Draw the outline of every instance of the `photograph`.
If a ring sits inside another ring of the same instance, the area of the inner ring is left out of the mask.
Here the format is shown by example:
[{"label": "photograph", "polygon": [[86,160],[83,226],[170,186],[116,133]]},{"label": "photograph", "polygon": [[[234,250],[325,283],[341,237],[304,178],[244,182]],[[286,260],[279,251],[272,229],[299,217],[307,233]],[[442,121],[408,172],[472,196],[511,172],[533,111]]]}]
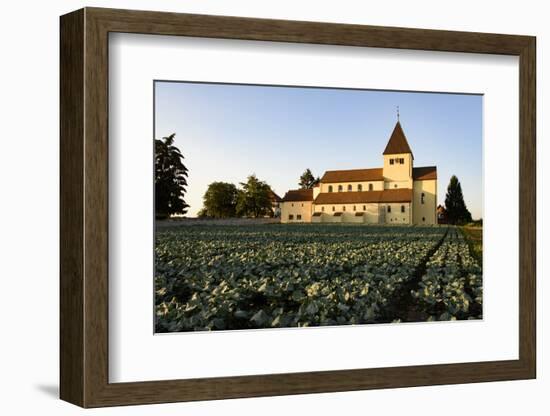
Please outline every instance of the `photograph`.
[{"label": "photograph", "polygon": [[170,80],[154,80],[153,178],[154,194],[154,334],[196,331],[219,331],[380,324],[428,323],[483,319],[483,94],[380,90],[334,87],[239,84]]}]

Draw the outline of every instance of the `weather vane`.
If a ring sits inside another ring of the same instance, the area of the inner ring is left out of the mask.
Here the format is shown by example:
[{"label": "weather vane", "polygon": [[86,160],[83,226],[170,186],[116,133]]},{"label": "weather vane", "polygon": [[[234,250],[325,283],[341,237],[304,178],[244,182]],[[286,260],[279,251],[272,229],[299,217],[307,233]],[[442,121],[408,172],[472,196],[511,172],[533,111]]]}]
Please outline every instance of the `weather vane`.
[{"label": "weather vane", "polygon": [[397,106],[397,120],[398,122],[400,117],[399,110],[399,106]]}]

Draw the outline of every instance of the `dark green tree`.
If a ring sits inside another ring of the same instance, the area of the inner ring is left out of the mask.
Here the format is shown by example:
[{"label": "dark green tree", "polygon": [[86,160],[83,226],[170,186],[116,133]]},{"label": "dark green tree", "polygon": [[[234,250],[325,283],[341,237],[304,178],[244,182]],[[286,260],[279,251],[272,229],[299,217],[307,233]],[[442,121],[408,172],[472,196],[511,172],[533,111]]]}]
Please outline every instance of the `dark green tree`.
[{"label": "dark green tree", "polygon": [[205,212],[205,216],[217,218],[222,218],[235,217],[236,213],[237,198],[238,192],[236,187],[234,184],[222,182],[213,182],[208,187],[203,197],[203,204]]},{"label": "dark green tree", "polygon": [[247,183],[240,183],[242,188],[238,191],[236,210],[238,216],[242,216],[258,218],[269,215],[269,216],[273,216],[271,193],[271,187],[265,182],[261,181],[253,174],[247,178]]},{"label": "dark green tree", "polygon": [[301,189],[311,189],[320,182],[320,178],[319,177],[315,178],[310,169],[308,167],[300,177],[299,185]]},{"label": "dark green tree", "polygon": [[472,217],[464,201],[461,185],[457,177],[453,175],[450,180],[447,190],[445,201],[445,208],[448,221],[452,224],[460,224],[470,222],[472,221]]},{"label": "dark green tree", "polygon": [[198,211],[197,216],[199,218],[206,218],[208,217],[207,210],[203,207]]},{"label": "dark green tree", "polygon": [[154,157],[155,163],[155,215],[157,219],[164,219],[176,214],[185,214],[189,206],[184,199],[187,184],[188,170],[183,163],[184,158],[180,151],[174,144],[175,132],[169,136],[161,139],[155,139],[155,153]]}]

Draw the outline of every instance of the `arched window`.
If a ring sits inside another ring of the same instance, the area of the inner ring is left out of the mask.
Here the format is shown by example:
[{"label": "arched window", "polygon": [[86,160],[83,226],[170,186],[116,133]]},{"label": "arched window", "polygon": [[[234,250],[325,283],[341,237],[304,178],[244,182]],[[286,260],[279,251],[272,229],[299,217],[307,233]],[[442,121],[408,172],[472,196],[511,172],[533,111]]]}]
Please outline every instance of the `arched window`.
[{"label": "arched window", "polygon": [[334,213],[335,209],[335,206],[332,206],[332,210]]},{"label": "arched window", "polygon": [[363,205],[363,211],[366,211],[366,205]]},{"label": "arched window", "polygon": [[329,193],[333,192],[333,186],[331,185],[328,186],[328,191]]},{"label": "arched window", "polygon": [[343,206],[343,211],[346,211],[346,206]]},{"label": "arched window", "polygon": [[342,185],[338,185],[338,192],[342,192],[343,190],[343,186]]},{"label": "arched window", "polygon": [[362,184],[358,184],[357,189],[358,191],[362,191]]},{"label": "arched window", "polygon": [[325,211],[325,207],[323,205],[321,208],[322,213],[323,212]]},{"label": "arched window", "polygon": [[373,189],[373,184],[369,184],[369,188],[368,186],[369,191],[372,191]]},{"label": "arched window", "polygon": [[403,205],[401,205],[401,213],[405,213],[405,206]]},{"label": "arched window", "polygon": [[351,191],[352,191],[352,185],[350,184],[348,184],[347,188],[348,192]]},{"label": "arched window", "polygon": [[390,213],[391,213],[391,207],[389,204],[387,207],[387,212]]},{"label": "arched window", "polygon": [[356,207],[354,204],[353,209],[353,211],[356,211]]},{"label": "arched window", "polygon": [[425,202],[425,193],[422,193],[421,196],[421,204],[424,204]]}]

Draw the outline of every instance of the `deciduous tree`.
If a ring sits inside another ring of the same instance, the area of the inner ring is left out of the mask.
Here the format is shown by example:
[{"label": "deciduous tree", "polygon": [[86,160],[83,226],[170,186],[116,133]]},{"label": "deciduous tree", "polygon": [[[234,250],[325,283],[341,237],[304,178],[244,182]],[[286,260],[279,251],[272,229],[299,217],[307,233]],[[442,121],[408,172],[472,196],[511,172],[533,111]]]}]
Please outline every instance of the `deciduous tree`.
[{"label": "deciduous tree", "polygon": [[217,218],[225,218],[234,217],[236,213],[237,198],[238,192],[236,187],[233,183],[219,182],[213,182],[208,187],[203,197],[204,211],[205,216]]},{"label": "deciduous tree", "polygon": [[271,195],[271,187],[265,182],[261,181],[253,174],[248,177],[246,182],[240,184],[242,188],[238,192],[236,211],[237,211],[237,215],[257,218],[269,215],[269,217],[273,215]]}]

